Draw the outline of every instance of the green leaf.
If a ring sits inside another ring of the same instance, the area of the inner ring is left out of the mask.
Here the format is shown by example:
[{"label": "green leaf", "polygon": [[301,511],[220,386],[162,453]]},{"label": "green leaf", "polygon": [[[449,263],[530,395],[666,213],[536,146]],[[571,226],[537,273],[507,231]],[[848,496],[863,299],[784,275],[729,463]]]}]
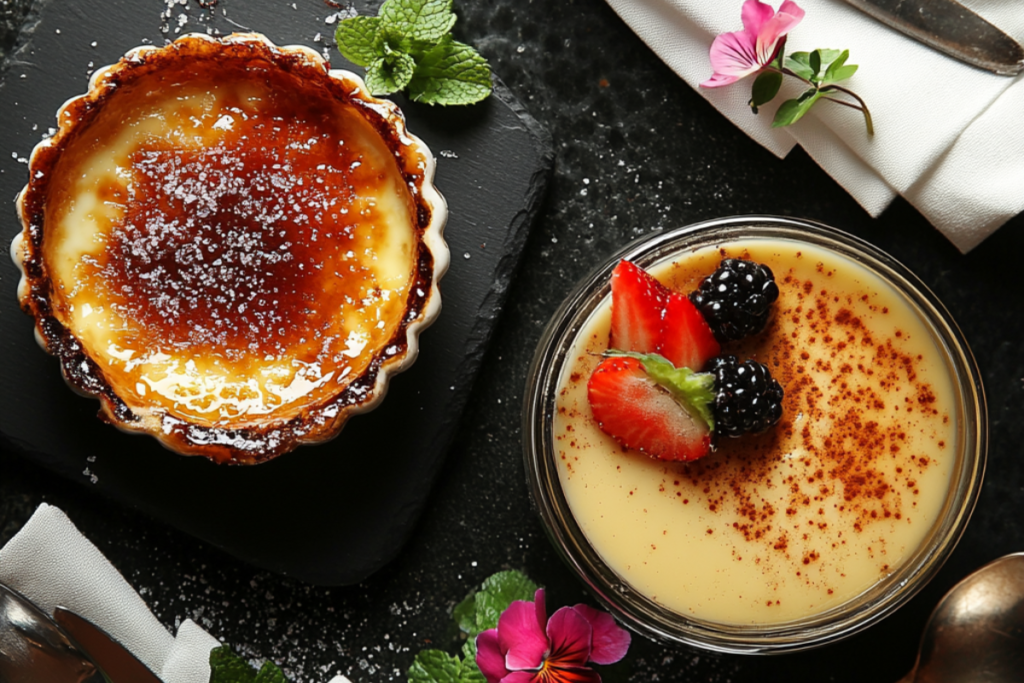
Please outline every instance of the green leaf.
[{"label": "green leaf", "polygon": [[825,84],[836,82],[836,73],[842,70],[849,56],[849,51],[845,50],[833,61],[829,63],[822,78],[822,83]]},{"label": "green leaf", "polygon": [[511,570],[497,573],[485,580],[480,591],[475,595],[476,615],[476,624],[474,632],[469,630],[468,634],[472,639],[479,633],[485,630],[496,628],[499,616],[516,600],[532,601],[537,590],[538,586],[521,572]]},{"label": "green leaf", "polygon": [[815,80],[821,68],[821,55],[819,50],[813,50],[809,56],[808,63],[813,75],[812,74],[811,80]]},{"label": "green leaf", "polygon": [[409,96],[415,101],[431,104],[451,105],[470,104],[484,100],[491,92],[491,74],[488,62],[471,47],[449,38],[421,56],[408,88]]},{"label": "green leaf", "polygon": [[689,413],[706,424],[710,430],[714,430],[714,418],[711,406],[715,399],[714,382],[715,378],[713,373],[698,373],[686,367],[677,368],[669,361],[659,354],[645,354],[611,349],[603,354],[607,357],[625,356],[639,360],[650,378],[669,391],[679,404]]},{"label": "green leaf", "polygon": [[845,64],[849,56],[849,50],[844,50],[828,63],[825,72],[824,77],[827,78],[838,69]]},{"label": "green leaf", "polygon": [[335,36],[339,51],[346,59],[359,66],[367,66],[376,59],[384,55],[384,51],[380,19],[376,17],[357,16],[342,20],[338,25]]},{"label": "green leaf", "polygon": [[461,661],[456,657],[452,657],[440,650],[424,650],[417,654],[408,672],[409,683],[458,683],[462,667]]},{"label": "green leaf", "polygon": [[266,661],[262,666],[254,679],[253,683],[289,683],[280,668],[272,662]]},{"label": "green leaf", "polygon": [[800,98],[788,100],[781,105],[777,111],[771,127],[781,127],[793,124],[805,115],[819,98],[821,97],[821,93],[815,88],[811,88],[803,93]]},{"label": "green leaf", "polygon": [[373,95],[386,95],[403,89],[410,83],[416,68],[415,60],[408,54],[387,49],[387,54],[371,62],[366,71],[366,85]]},{"label": "green leaf", "polygon": [[778,93],[783,81],[783,74],[772,71],[764,71],[758,75],[753,84],[749,105],[755,114],[758,112],[758,108],[771,101]]},{"label": "green leaf", "polygon": [[475,630],[476,626],[476,593],[473,593],[455,607],[452,615],[460,630],[468,634]]},{"label": "green leaf", "polygon": [[485,683],[485,678],[480,672],[474,661],[462,661],[456,656],[450,656],[441,650],[425,650],[418,653],[408,672],[408,683]]},{"label": "green leaf", "polygon": [[[815,50],[819,55],[821,65],[820,69],[824,70],[842,56],[843,51],[831,49],[820,49]],[[846,51],[846,57],[843,57],[844,61],[848,56],[848,51]]]},{"label": "green leaf", "polygon": [[807,80],[811,80],[815,72],[811,69],[809,61],[810,53],[806,52],[794,52],[786,58],[785,63],[786,67],[802,78]]},{"label": "green leaf", "polygon": [[396,38],[400,36],[411,41],[421,41],[432,44],[438,42],[449,33],[456,20],[452,10],[452,0],[387,0],[380,8],[379,15],[387,31]]},{"label": "green leaf", "polygon": [[469,637],[464,643],[461,649],[462,655],[465,662],[475,662],[477,653],[476,636],[472,637]]},{"label": "green leaf", "polygon": [[850,79],[858,70],[858,65],[846,65],[838,68],[832,73],[831,77],[826,77],[826,83],[835,83]]},{"label": "green leaf", "polygon": [[211,671],[210,683],[255,683],[257,673],[244,659],[232,652],[229,646],[224,645],[211,650],[209,660]]}]

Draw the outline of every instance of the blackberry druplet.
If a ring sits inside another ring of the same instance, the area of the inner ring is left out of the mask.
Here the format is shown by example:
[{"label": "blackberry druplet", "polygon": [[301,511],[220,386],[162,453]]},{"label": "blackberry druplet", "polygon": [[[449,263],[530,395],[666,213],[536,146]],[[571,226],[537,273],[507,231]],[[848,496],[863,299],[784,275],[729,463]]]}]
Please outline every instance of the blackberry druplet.
[{"label": "blackberry druplet", "polygon": [[712,405],[715,421],[715,433],[721,436],[737,437],[749,433],[760,433],[775,425],[781,417],[784,392],[778,381],[773,378],[765,365],[752,360],[740,361],[735,355],[717,356],[709,362],[706,370],[715,375],[715,399]]},{"label": "blackberry druplet", "polygon": [[763,330],[769,318],[771,306],[778,298],[779,291],[772,272],[767,266],[751,261],[735,259],[724,259],[716,271],[702,281],[697,291],[690,293],[690,299],[703,315],[720,343],[737,340],[757,333]]}]

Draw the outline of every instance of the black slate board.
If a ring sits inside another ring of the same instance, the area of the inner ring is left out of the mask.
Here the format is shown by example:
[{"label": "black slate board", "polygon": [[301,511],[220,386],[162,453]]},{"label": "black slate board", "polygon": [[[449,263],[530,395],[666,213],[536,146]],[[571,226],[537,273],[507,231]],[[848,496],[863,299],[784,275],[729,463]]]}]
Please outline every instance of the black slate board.
[{"label": "black slate board", "polygon": [[[411,533],[447,450],[485,351],[554,161],[547,135],[499,82],[494,96],[480,105],[458,109],[434,109],[395,99],[406,113],[410,130],[424,140],[438,158],[437,183],[451,211],[445,234],[452,253],[452,267],[441,282],[443,310],[437,322],[423,334],[420,357],[410,370],[392,379],[388,397],[375,412],[354,418],[337,439],[326,445],[307,447],[257,467],[224,467],[167,452],[150,438],[123,434],[96,420],[97,402],[74,395],[62,381],[56,360],[42,352],[33,339],[31,320],[19,310],[14,296],[19,274],[9,259],[0,259],[0,445],[204,540],[252,564],[314,583],[340,585],[359,582],[393,558]],[[0,90],[0,197],[9,202],[27,181],[25,159],[50,125],[61,102],[84,91],[89,70],[113,62],[134,45],[174,38],[180,14],[189,17],[180,32],[255,29],[279,44],[306,44],[321,50],[333,42],[332,9],[322,0],[221,0],[214,11],[202,10],[196,1],[174,6],[169,20],[163,16],[168,0],[39,0],[24,27],[17,50],[9,57]],[[20,229],[12,203],[3,212],[1,239],[6,246]],[[345,66],[333,50],[332,65]]]}]

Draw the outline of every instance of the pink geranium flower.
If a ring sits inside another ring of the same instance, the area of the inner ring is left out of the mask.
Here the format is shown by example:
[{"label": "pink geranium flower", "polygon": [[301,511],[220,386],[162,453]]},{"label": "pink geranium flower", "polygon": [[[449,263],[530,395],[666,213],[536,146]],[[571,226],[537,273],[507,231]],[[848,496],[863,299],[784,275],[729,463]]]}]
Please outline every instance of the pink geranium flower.
[{"label": "pink geranium flower", "polygon": [[582,605],[560,608],[547,620],[543,588],[536,592],[534,602],[516,601],[499,617],[498,628],[481,632],[477,638],[477,664],[488,683],[600,683],[600,675],[586,666],[587,662],[610,664],[619,661],[627,653],[631,635],[616,624],[610,614]]},{"label": "pink geranium flower", "polygon": [[710,48],[710,59],[714,74],[709,80],[701,83],[701,87],[709,88],[725,86],[758,71],[773,61],[784,43],[786,34],[803,19],[805,12],[791,0],[785,0],[777,13],[768,5],[757,0],[747,0],[742,7],[742,20],[745,30],[718,35]]}]

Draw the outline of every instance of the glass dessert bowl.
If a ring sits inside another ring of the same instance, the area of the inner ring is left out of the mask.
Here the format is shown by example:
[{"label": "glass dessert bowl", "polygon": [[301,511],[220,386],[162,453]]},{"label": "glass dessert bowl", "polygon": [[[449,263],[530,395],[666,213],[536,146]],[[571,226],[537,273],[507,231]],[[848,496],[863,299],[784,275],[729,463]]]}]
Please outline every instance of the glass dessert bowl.
[{"label": "glass dessert bowl", "polygon": [[[523,415],[525,462],[530,488],[544,526],[565,561],[618,618],[646,636],[725,652],[775,653],[821,646],[864,629],[905,603],[937,572],[964,531],[980,489],[987,447],[987,417],[980,375],[965,341],[946,310],[914,275],[887,255],[856,238],[813,222],[754,216],[710,221],[634,242],[587,277],[560,307],[543,335],[530,370]],[[727,258],[750,259],[770,266],[781,293],[765,331],[743,340],[722,343],[722,352],[763,362],[785,389],[782,420],[766,433],[735,439],[717,437],[717,450],[691,462],[667,462],[626,447],[601,430],[588,404],[587,383],[608,345],[611,310],[609,277],[621,258],[636,263],[673,291],[690,293]]]},{"label": "glass dessert bowl", "polygon": [[88,93],[67,102],[58,113],[58,131],[32,151],[29,182],[17,200],[23,228],[11,247],[22,274],[18,295],[24,310],[35,318],[36,339],[59,360],[64,377],[75,390],[100,399],[101,417],[123,430],[152,435],[173,451],[233,463],[260,463],[298,446],[334,438],[351,415],[372,409],[383,399],[390,376],[410,366],[417,354],[419,334],[441,310],[437,284],[449,261],[442,233],[448,210],[433,184],[434,159],[423,143],[407,132],[402,114],[392,103],[373,98],[356,75],[332,69],[317,52],[301,46],[277,47],[259,34],[237,34],[221,39],[189,34],[162,48],[141,47],[93,75]]}]

